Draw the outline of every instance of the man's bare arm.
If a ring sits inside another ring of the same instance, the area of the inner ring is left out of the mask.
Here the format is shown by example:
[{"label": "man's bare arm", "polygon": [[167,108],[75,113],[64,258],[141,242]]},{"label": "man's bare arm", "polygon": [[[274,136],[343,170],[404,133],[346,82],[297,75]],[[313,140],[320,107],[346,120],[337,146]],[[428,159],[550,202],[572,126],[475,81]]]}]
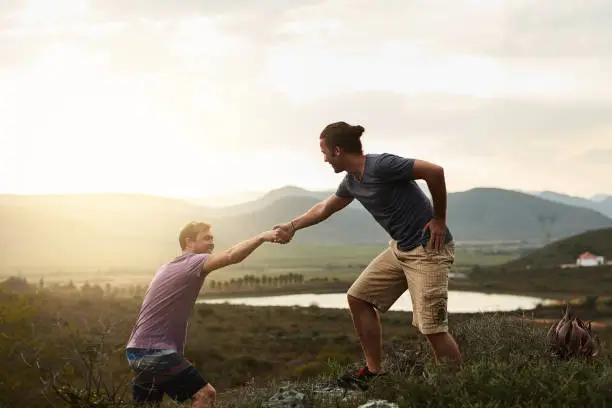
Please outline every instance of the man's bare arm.
[{"label": "man's bare arm", "polygon": [[256,249],[265,242],[280,242],[287,239],[287,233],[283,231],[271,230],[262,233],[243,241],[220,253],[211,255],[207,258],[202,267],[202,272],[206,274],[229,265],[240,263],[245,259]]},{"label": "man's bare arm", "polygon": [[446,220],[447,200],[447,194],[445,180],[444,170],[441,166],[422,160],[415,159],[412,172],[414,179],[422,179],[426,181],[431,194],[434,207],[434,218],[442,220]]},{"label": "man's bare arm", "polygon": [[273,228],[281,228],[288,232],[292,237],[295,232],[300,229],[306,228],[319,223],[325,220],[335,213],[341,210],[350,204],[354,199],[352,198],[341,197],[333,194],[325,200],[318,203],[311,207],[307,212],[285,224],[277,225]]},{"label": "man's bare arm", "polygon": [[304,214],[294,219],[290,222],[296,230],[302,229],[319,223],[325,220],[338,211],[350,204],[353,198],[349,198],[341,197],[333,194],[325,200],[315,205]]}]

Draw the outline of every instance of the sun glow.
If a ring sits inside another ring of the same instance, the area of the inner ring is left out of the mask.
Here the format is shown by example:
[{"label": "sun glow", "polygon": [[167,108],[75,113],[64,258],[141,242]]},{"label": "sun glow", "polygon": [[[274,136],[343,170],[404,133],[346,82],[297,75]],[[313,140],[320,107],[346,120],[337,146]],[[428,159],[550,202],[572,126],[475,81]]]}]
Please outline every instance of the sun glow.
[{"label": "sun glow", "polygon": [[[138,184],[151,184],[154,177],[157,182],[166,182],[176,176],[177,163],[164,161],[176,148],[177,160],[189,159],[189,154],[178,148],[176,135],[181,133],[181,125],[155,107],[138,86],[104,76],[102,69],[103,55],[90,55],[79,48],[59,45],[48,52],[37,63],[2,85],[7,94],[15,96],[11,101],[0,97],[0,107],[4,113],[0,130],[6,140],[1,167],[5,176],[10,168],[22,168],[21,172],[11,174],[3,187],[16,192],[44,191],[49,192],[83,192],[102,189],[117,191],[137,189]],[[165,165],[161,168],[150,164],[157,161]],[[160,169],[151,175],[150,168]]]},{"label": "sun glow", "polygon": [[87,13],[88,7],[88,0],[27,0],[27,4],[25,8],[20,14],[19,18],[25,25],[36,25],[51,22],[58,22],[64,20],[82,16]]}]

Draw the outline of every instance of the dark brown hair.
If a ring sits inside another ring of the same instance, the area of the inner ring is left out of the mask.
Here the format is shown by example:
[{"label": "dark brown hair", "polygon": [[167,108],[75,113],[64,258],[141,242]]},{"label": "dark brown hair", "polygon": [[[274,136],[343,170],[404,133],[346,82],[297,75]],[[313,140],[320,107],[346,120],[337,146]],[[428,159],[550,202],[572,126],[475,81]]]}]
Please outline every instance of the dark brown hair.
[{"label": "dark brown hair", "polygon": [[329,124],[323,130],[320,136],[320,139],[324,139],[327,147],[331,149],[339,146],[345,153],[363,154],[362,145],[360,139],[365,129],[360,125],[350,125],[347,123],[342,121]]}]

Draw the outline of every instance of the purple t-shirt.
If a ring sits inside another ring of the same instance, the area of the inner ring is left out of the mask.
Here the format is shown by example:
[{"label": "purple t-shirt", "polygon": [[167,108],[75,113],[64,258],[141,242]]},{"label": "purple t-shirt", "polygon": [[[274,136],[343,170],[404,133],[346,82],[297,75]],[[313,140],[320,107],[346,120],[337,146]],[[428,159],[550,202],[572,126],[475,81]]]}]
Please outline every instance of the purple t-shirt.
[{"label": "purple t-shirt", "polygon": [[126,348],[145,348],[174,350],[180,354],[184,353],[188,321],[205,278],[201,268],[209,254],[183,253],[158,269],[146,292],[143,302]]}]

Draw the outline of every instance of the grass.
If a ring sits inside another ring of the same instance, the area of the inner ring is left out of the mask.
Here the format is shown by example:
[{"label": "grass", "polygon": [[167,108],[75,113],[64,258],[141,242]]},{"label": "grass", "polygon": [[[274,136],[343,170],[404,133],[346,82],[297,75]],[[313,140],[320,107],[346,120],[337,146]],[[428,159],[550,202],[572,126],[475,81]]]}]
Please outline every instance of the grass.
[{"label": "grass", "polygon": [[[367,392],[356,396],[359,401],[377,398],[392,400],[404,406],[602,406],[605,398],[612,398],[612,365],[609,352],[595,362],[579,361],[564,363],[553,360],[545,351],[544,340],[548,326],[518,312],[490,314],[454,314],[450,316],[451,330],[460,343],[466,362],[465,368],[454,374],[433,364],[426,340],[410,326],[411,312],[390,312],[383,315],[384,344],[391,375]],[[0,406],[48,407],[93,406],[91,400],[129,400],[129,373],[123,351],[140,304],[140,298],[117,298],[75,294],[67,296],[50,292],[8,293],[0,291],[0,353],[8,370],[0,370]],[[316,386],[343,371],[361,363],[361,349],[355,337],[348,311],[313,307],[304,308],[258,307],[201,304],[196,306],[189,328],[186,356],[208,376],[219,392],[220,406],[238,408],[257,407],[276,392],[280,384],[287,384],[312,396],[316,406],[355,407],[357,401],[333,403],[314,392]],[[612,310],[605,304],[577,308],[581,318],[602,320],[612,315]],[[81,392],[80,402],[87,400],[89,405],[70,405],[62,402],[57,391],[52,388],[53,384],[66,390],[72,389]],[[538,318],[560,318],[561,308],[537,308],[532,315]],[[612,341],[612,328],[598,326],[595,330],[607,342]],[[416,366],[420,374],[408,373]],[[508,397],[510,404],[502,404],[502,399]],[[96,397],[98,379],[102,385]],[[117,403],[96,406],[117,407]],[[246,389],[247,397],[237,395]],[[165,407],[176,406],[166,401]]]},{"label": "grass", "polygon": [[457,280],[452,281],[450,285],[451,289],[460,290],[476,290],[480,291],[561,298],[590,295],[597,296],[609,296],[611,291],[607,288],[612,287],[612,265],[603,265],[605,266],[572,269],[551,268],[515,269],[505,269],[493,268],[474,271],[469,274],[469,279]]},{"label": "grass", "polygon": [[[526,295],[538,297],[567,299],[577,296],[609,296],[608,283],[612,286],[612,266],[606,266],[572,269],[549,268],[515,269],[507,269],[503,267],[473,267],[464,272],[468,278],[450,278],[449,290]],[[313,272],[287,269],[278,269],[270,267],[257,269],[236,266],[233,270],[224,270],[213,273],[206,281],[201,297],[256,296],[297,294],[295,293],[344,293],[362,269],[351,270],[330,268],[317,270]],[[79,276],[75,275],[73,281],[78,287],[85,282],[100,285],[105,292],[110,286],[113,290],[138,286],[142,289],[147,287],[152,275],[152,271],[144,271],[137,275],[130,272],[122,273],[117,271],[111,274],[99,273],[95,275],[84,273]],[[301,273],[304,278],[304,283],[266,284],[244,285],[239,288],[230,286],[219,291],[218,284],[241,278],[247,275],[260,278],[286,275],[290,273]],[[59,282],[65,285],[70,277],[59,274],[43,277],[45,287]],[[324,281],[307,281],[315,278],[328,278]],[[39,277],[34,277],[31,282],[38,282]]]},{"label": "grass", "polygon": [[[317,385],[326,383],[330,376],[323,375],[305,382],[293,382],[286,385],[308,395],[316,407],[354,407],[369,400],[380,399],[396,403],[401,407],[460,407],[591,406],[603,407],[612,397],[612,359],[608,356],[595,361],[573,361],[564,363],[552,360],[548,355],[543,341],[545,329],[526,320],[517,320],[506,316],[480,315],[464,320],[456,325],[454,333],[463,347],[464,367],[456,372],[447,365],[435,366],[428,352],[416,353],[415,349],[426,350],[421,343],[404,350],[401,345],[390,352],[387,361],[389,376],[378,380],[367,392],[354,395],[349,401],[316,393]],[[276,383],[249,393],[247,398],[240,396],[238,392],[228,395],[221,407],[255,408],[272,396],[278,387]]]}]

